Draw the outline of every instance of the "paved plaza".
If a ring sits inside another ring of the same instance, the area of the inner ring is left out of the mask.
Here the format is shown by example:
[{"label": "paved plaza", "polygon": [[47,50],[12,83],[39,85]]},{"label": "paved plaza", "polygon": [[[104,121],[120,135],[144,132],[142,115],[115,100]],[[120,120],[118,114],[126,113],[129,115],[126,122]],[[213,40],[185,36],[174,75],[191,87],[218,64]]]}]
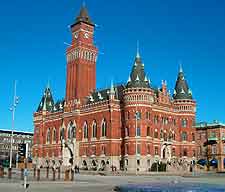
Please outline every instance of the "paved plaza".
[{"label": "paved plaza", "polygon": [[[67,192],[74,191],[84,192],[82,191],[99,192],[105,192],[112,191],[115,186],[127,184],[137,184],[143,183],[141,184],[160,183],[183,183],[192,182],[201,183],[216,184],[220,184],[225,185],[225,174],[209,174],[211,175],[191,176],[192,175],[186,176],[166,176],[160,175],[138,176],[111,176],[89,175],[76,175],[75,181],[71,182],[65,182],[62,180],[58,181],[54,181],[43,179],[39,182],[35,181],[31,177],[29,182],[30,186],[27,191],[37,192],[59,192],[63,191]],[[13,192],[15,191],[19,192],[26,191],[22,187],[22,181],[16,178],[9,180],[6,178],[0,178],[0,192]]]}]

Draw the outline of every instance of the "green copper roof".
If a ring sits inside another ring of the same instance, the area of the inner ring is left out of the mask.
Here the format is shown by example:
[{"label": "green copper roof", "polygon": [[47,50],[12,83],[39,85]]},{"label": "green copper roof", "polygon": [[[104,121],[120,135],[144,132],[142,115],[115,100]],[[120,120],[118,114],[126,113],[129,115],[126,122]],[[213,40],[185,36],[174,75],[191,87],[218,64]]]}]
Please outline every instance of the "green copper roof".
[{"label": "green copper roof", "polygon": [[38,107],[37,112],[44,111],[52,112],[54,109],[54,102],[51,91],[49,87],[47,87],[44,92],[44,94]]},{"label": "green copper roof", "polygon": [[77,16],[75,24],[78,23],[82,22],[92,25],[94,25],[94,22],[93,24],[88,14],[88,11],[86,7],[85,6],[84,4],[81,8],[79,15]]},{"label": "green copper roof", "polygon": [[137,52],[137,55],[135,59],[135,63],[134,64],[130,75],[126,86],[128,88],[150,88],[149,80],[147,78],[144,69],[144,64],[142,62],[141,58],[139,54],[139,52]]},{"label": "green copper roof", "polygon": [[182,68],[180,68],[180,70],[178,74],[178,76],[175,87],[173,97],[175,99],[193,99],[191,90],[189,88],[186,80],[185,79],[184,74]]}]

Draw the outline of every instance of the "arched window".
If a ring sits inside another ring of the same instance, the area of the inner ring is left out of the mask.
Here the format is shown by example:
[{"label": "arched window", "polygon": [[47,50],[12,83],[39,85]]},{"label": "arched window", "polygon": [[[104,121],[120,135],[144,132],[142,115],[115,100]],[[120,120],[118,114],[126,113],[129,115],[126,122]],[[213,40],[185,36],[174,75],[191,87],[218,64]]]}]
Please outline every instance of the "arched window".
[{"label": "arched window", "polygon": [[147,127],[147,137],[151,136],[150,135],[150,127]]},{"label": "arched window", "polygon": [[56,144],[56,129],[54,127],[53,132],[53,140],[52,138],[54,144],[55,142]]},{"label": "arched window", "polygon": [[161,128],[160,133],[160,139],[164,138],[163,137],[163,130]]},{"label": "arched window", "polygon": [[105,119],[104,118],[102,122],[101,133],[102,137],[106,137],[107,133],[107,124]]},{"label": "arched window", "polygon": [[150,144],[147,144],[147,154],[150,154]]},{"label": "arched window", "polygon": [[46,136],[46,143],[49,144],[50,142],[50,128],[48,128]]},{"label": "arched window", "polygon": [[61,141],[65,139],[65,135],[64,137],[65,134],[63,126],[60,131],[60,139]]},{"label": "arched window", "polygon": [[186,132],[182,132],[181,137],[182,142],[183,141],[187,141],[187,133]]},{"label": "arched window", "polygon": [[183,151],[183,156],[187,156],[187,150],[186,147]]},{"label": "arched window", "polygon": [[139,137],[141,136],[141,129],[142,128],[138,127],[136,129],[136,136]]},{"label": "arched window", "polygon": [[129,128],[127,126],[125,129],[125,137],[129,137]]},{"label": "arched window", "polygon": [[163,137],[164,141],[167,141],[167,134],[164,130]]},{"label": "arched window", "polygon": [[154,134],[154,138],[158,138],[158,133],[157,129],[155,129]]},{"label": "arched window", "polygon": [[187,120],[186,119],[182,119],[182,127],[185,128],[187,127]]},{"label": "arched window", "polygon": [[195,141],[195,133],[192,133],[192,141]]},{"label": "arched window", "polygon": [[84,131],[84,137],[85,139],[88,138],[88,125],[86,120],[83,127]]},{"label": "arched window", "polygon": [[97,137],[97,124],[96,120],[94,120],[92,126],[92,137],[95,138]]},{"label": "arched window", "polygon": [[76,138],[76,127],[72,121],[70,121],[70,123],[68,125],[68,139],[72,140],[72,139]]}]

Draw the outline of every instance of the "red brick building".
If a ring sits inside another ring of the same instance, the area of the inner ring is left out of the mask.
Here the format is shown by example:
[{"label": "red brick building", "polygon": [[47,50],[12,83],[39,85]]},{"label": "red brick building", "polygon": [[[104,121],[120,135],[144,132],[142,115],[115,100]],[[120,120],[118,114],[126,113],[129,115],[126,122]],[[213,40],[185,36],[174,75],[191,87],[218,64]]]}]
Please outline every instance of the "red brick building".
[{"label": "red brick building", "polygon": [[89,16],[86,8],[82,7],[80,13],[71,27],[72,41],[71,46],[66,50],[67,68],[66,91],[65,99],[55,103],[50,88],[47,87],[42,98],[37,110],[34,114],[34,142],[33,153],[34,163],[38,166],[59,166],[61,162],[64,167],[77,165],[86,169],[106,169],[113,166],[117,169],[125,169],[129,171],[139,170],[144,171],[149,170],[153,162],[160,160],[170,161],[173,159],[185,159],[190,162],[195,156],[195,131],[192,127],[195,121],[196,102],[193,100],[191,91],[188,87],[182,68],[179,71],[173,95],[171,96],[168,90],[166,81],[162,81],[162,88],[154,88],[145,73],[141,57],[138,51],[127,83],[116,86],[112,84],[110,88],[100,90],[96,90],[96,64],[98,51],[93,42],[94,32],[95,26]]},{"label": "red brick building", "polygon": [[224,173],[225,167],[225,124],[219,123],[220,122],[216,122],[212,123],[201,123],[196,125],[196,144],[198,149],[197,150],[197,156],[199,160],[199,163],[206,166],[206,165],[208,161],[208,169],[210,170],[215,169],[213,170],[223,171]]}]

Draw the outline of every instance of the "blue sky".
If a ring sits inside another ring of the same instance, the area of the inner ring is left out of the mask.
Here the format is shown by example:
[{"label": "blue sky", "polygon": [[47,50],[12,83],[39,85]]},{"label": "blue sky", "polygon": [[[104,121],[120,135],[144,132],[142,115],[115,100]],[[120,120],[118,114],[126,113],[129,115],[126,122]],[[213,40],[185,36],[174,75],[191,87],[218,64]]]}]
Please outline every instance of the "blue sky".
[{"label": "blue sky", "polygon": [[[180,61],[182,62],[184,71],[190,87],[197,102],[197,121],[211,121],[216,119],[225,123],[225,102],[224,98],[225,88],[225,0],[182,0],[159,0],[155,1],[143,0],[116,0],[112,1],[98,0],[85,0],[89,13],[93,21],[100,26],[95,31],[95,42],[101,53],[98,58],[97,67],[97,87],[102,88],[109,86],[112,78],[115,82],[126,82],[132,67],[136,50],[136,41],[140,40],[140,50],[145,66],[145,70],[155,86],[161,86],[161,80],[167,80],[169,89],[173,91]],[[76,0],[59,1],[51,0],[32,1],[26,0],[2,1],[0,8],[0,64],[1,68],[0,83],[0,128],[11,129],[11,113],[9,109],[12,102],[13,92],[13,81],[18,79],[18,94],[20,102],[16,109],[15,126],[17,130],[33,131],[32,114],[36,109],[49,79],[55,100],[63,98],[65,93],[66,64],[65,57],[66,42],[70,43],[71,37],[68,25],[72,23],[79,12],[82,1]]]}]

